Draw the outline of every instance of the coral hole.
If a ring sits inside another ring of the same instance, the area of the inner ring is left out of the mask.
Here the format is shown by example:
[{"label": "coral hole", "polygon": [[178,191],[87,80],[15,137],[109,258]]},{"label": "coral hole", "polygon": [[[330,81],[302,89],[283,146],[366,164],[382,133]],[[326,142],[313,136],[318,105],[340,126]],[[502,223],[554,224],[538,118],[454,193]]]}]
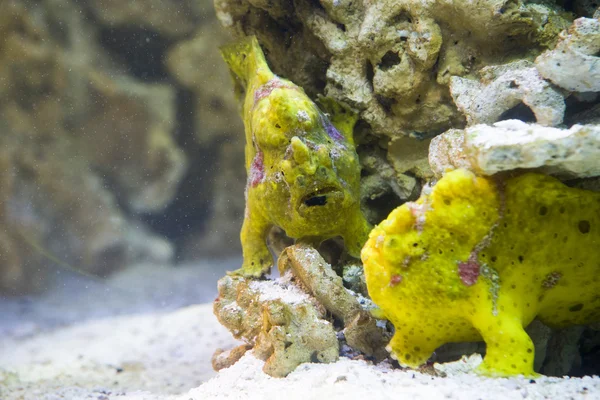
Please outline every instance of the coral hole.
[{"label": "coral hole", "polygon": [[400,57],[396,52],[392,51],[388,51],[382,58],[378,66],[382,71],[386,71],[397,65],[401,62],[401,58]]},{"label": "coral hole", "polygon": [[519,103],[519,104],[501,114],[497,121],[500,121],[514,119],[520,120],[524,122],[537,122],[535,115],[529,107],[523,103]]}]

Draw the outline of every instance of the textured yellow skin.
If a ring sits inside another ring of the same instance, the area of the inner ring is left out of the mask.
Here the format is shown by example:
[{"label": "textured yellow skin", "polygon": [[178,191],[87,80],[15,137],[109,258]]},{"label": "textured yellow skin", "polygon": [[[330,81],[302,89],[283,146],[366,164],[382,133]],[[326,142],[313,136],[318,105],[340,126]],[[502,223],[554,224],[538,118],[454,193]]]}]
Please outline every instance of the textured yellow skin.
[{"label": "textured yellow skin", "polygon": [[273,225],[282,228],[288,236],[317,244],[331,237],[342,236],[350,254],[357,258],[371,228],[360,211],[359,202],[360,165],[353,141],[353,130],[357,116],[330,100],[322,101],[331,114],[331,121],[304,92],[301,88],[289,81],[278,77],[271,72],[256,38],[252,37],[221,49],[223,57],[245,91],[242,111],[246,136],[245,160],[248,177],[246,189],[246,211],[241,234],[243,253],[243,267],[236,272],[248,276],[260,276],[269,270],[274,262],[266,244],[266,236]]},{"label": "textured yellow skin", "polygon": [[[439,182],[416,202],[404,204],[393,211],[388,218],[373,230],[362,251],[369,294],[397,330],[388,348],[403,366],[416,367],[426,362],[436,348],[445,343],[484,340],[488,348],[479,372],[492,376],[533,375],[534,347],[524,328],[536,317],[549,326],[556,327],[600,321],[600,194],[567,187],[553,178],[539,174],[528,173],[502,182],[476,176],[464,170],[456,170],[446,174]],[[471,274],[474,265],[479,273]]]}]

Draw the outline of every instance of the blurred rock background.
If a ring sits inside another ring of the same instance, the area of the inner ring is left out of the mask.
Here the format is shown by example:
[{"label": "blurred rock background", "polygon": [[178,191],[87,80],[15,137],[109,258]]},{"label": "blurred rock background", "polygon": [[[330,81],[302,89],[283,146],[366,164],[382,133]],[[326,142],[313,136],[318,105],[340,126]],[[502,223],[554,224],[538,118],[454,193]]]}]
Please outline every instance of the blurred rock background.
[{"label": "blurred rock background", "polygon": [[244,205],[243,130],[233,97],[229,74],[218,54],[218,46],[230,40],[217,23],[212,1],[100,0],[1,0],[0,5],[0,292],[19,293],[43,290],[48,283],[48,264],[63,264],[100,277],[137,262],[171,263],[206,256],[236,256],[239,247],[238,234]]}]

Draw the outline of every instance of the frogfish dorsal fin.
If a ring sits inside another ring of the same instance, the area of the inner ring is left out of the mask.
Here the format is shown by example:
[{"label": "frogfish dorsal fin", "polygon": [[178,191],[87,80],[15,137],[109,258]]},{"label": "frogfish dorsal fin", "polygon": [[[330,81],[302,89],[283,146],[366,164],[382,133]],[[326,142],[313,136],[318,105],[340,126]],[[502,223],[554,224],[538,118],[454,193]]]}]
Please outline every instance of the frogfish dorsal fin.
[{"label": "frogfish dorsal fin", "polygon": [[272,79],[275,75],[270,71],[263,52],[255,36],[250,36],[237,42],[223,46],[220,49],[222,55],[229,67],[232,73],[243,87],[246,88],[255,80],[257,85],[261,85]]}]

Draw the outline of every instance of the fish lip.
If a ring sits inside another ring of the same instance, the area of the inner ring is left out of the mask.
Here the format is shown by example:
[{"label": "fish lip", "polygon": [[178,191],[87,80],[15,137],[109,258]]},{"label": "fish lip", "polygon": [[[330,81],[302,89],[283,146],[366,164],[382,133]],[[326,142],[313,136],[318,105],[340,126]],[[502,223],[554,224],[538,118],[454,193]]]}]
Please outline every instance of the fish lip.
[{"label": "fish lip", "polygon": [[300,198],[298,206],[299,209],[306,209],[321,206],[325,206],[331,204],[331,201],[327,201],[333,197],[336,199],[341,199],[344,197],[343,192],[340,188],[332,186],[320,188],[319,189],[308,192]]}]

